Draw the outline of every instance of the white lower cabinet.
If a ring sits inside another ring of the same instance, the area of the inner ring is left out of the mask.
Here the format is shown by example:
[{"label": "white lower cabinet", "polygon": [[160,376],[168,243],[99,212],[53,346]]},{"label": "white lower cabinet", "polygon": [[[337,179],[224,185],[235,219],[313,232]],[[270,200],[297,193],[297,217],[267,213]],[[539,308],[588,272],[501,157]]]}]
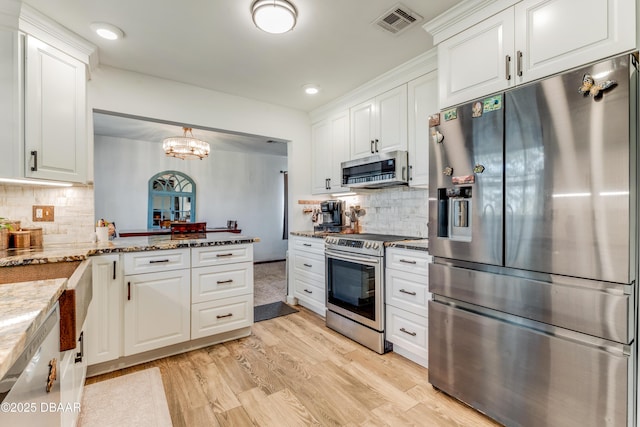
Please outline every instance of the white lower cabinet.
[{"label": "white lower cabinet", "polygon": [[124,303],[124,355],[127,356],[183,342],[190,340],[190,271],[185,269],[125,276],[126,296]]},{"label": "white lower cabinet", "polygon": [[252,245],[236,245],[232,246],[192,248],[191,289],[191,339],[195,339],[227,332],[251,326],[253,322],[253,258]]},{"label": "white lower cabinet", "polygon": [[323,316],[326,316],[326,299],[324,241],[323,239],[311,237],[291,236],[289,247],[289,276],[292,281],[293,294],[298,300],[299,304]]},{"label": "white lower cabinet", "polygon": [[89,366],[116,359],[122,356],[122,345],[123,297],[123,272],[119,254],[94,256],[92,262],[93,294],[87,317],[85,333],[88,338],[85,344],[86,356]]},{"label": "white lower cabinet", "polygon": [[427,303],[431,296],[428,290],[428,270],[427,265],[431,258],[426,251],[413,250],[400,248],[386,248],[385,284],[386,332],[386,339],[393,344],[393,351],[423,366],[428,367],[428,314]]},{"label": "white lower cabinet", "polygon": [[[93,258],[93,297],[88,313],[86,327],[86,362],[90,366],[102,364],[97,370],[105,369],[112,370],[117,365],[107,363],[121,358],[218,334],[239,331],[233,338],[249,335],[253,319],[253,244],[240,244],[204,247],[132,252],[121,254],[100,255]],[[118,368],[124,366],[118,361]],[[222,339],[230,339],[228,334]]]},{"label": "white lower cabinet", "polygon": [[219,299],[193,304],[191,308],[191,338],[195,339],[226,332],[245,327],[251,326],[253,322],[253,295],[249,294],[229,298]]}]

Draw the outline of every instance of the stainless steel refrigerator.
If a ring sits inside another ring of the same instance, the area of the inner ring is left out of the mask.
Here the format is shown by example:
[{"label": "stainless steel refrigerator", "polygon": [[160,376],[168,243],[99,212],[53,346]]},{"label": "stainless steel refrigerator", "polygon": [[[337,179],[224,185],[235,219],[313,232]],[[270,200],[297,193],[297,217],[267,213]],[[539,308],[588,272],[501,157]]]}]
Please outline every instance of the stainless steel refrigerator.
[{"label": "stainless steel refrigerator", "polygon": [[433,298],[429,303],[429,379],[432,385],[509,426],[635,426],[637,289],[637,139],[637,68],[635,56],[624,55],[441,112],[431,123],[429,207],[429,251],[435,257],[429,271],[429,283]]}]

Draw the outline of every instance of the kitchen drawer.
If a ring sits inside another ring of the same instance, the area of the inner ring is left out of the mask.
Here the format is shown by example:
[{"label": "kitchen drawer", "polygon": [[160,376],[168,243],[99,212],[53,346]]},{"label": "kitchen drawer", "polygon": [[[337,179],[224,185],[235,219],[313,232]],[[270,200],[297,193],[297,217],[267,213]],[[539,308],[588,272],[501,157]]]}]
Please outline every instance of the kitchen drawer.
[{"label": "kitchen drawer", "polygon": [[427,306],[428,300],[432,297],[428,290],[428,278],[425,276],[387,268],[385,275],[385,303],[401,309],[406,310],[418,315],[427,316]]},{"label": "kitchen drawer", "polygon": [[416,274],[428,275],[428,263],[431,262],[432,258],[427,252],[398,248],[387,248],[385,257],[386,267]]},{"label": "kitchen drawer", "polygon": [[325,291],[325,286],[324,281],[319,281],[311,279],[307,276],[296,274],[294,277],[294,284],[295,296],[304,299],[310,299],[324,305],[326,300]]},{"label": "kitchen drawer", "polygon": [[314,238],[294,237],[293,242],[293,250],[298,251],[312,252],[324,256],[325,243],[323,238]]},{"label": "kitchen drawer", "polygon": [[133,252],[124,254],[124,274],[128,275],[144,273],[167,271],[181,269],[188,269],[190,266],[190,253],[188,248],[183,249],[167,250],[144,252]]},{"label": "kitchen drawer", "polygon": [[197,303],[251,293],[253,292],[253,263],[249,262],[194,268],[191,271],[191,283],[192,287],[191,298],[192,303]]},{"label": "kitchen drawer", "polygon": [[253,261],[253,244],[243,244],[241,245],[229,245],[205,247],[192,248],[192,267],[199,267],[216,265],[234,263]]},{"label": "kitchen drawer", "polygon": [[394,351],[424,366],[427,366],[428,358],[428,318],[411,313],[391,306],[387,306],[386,313],[386,339],[394,344]]},{"label": "kitchen drawer", "polygon": [[191,340],[243,328],[253,325],[253,295],[249,294],[219,300],[193,304],[191,310]]},{"label": "kitchen drawer", "polygon": [[312,254],[294,253],[293,266],[294,264],[294,271],[297,273],[311,273],[318,276],[324,280],[325,272],[325,260],[323,256]]}]

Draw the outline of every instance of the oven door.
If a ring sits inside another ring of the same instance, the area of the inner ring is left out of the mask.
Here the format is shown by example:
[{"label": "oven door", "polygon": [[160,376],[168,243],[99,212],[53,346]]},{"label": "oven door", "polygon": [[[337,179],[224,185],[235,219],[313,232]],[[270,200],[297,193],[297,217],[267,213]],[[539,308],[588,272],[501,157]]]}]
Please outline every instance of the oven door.
[{"label": "oven door", "polygon": [[382,268],[382,258],[378,257],[348,253],[325,249],[326,267],[327,309],[331,311],[342,315],[359,323],[381,332],[384,328],[383,309]]}]

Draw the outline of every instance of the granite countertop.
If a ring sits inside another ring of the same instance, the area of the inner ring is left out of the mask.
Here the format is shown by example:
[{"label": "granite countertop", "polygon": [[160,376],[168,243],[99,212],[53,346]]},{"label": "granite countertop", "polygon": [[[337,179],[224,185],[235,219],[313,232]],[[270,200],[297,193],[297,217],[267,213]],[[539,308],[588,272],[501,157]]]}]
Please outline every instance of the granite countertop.
[{"label": "granite countertop", "polygon": [[336,234],[341,234],[339,233],[322,232],[310,231],[296,231],[294,232],[290,232],[290,235],[302,237],[306,237],[319,238],[324,239],[326,236]]},{"label": "granite countertop", "polygon": [[107,242],[46,245],[42,248],[26,249],[13,249],[0,251],[0,267],[7,267],[25,265],[75,261],[81,261],[93,255],[116,253],[161,250],[181,248],[211,246],[252,243],[259,242],[259,238],[246,236],[234,233],[212,233],[203,238],[186,238],[174,239],[170,236],[154,236],[117,238]]},{"label": "granite countertop", "polygon": [[0,285],[0,339],[0,378],[2,378],[21,354],[31,337],[43,323],[48,313],[57,302],[60,296],[67,286],[67,278],[53,279]]}]

